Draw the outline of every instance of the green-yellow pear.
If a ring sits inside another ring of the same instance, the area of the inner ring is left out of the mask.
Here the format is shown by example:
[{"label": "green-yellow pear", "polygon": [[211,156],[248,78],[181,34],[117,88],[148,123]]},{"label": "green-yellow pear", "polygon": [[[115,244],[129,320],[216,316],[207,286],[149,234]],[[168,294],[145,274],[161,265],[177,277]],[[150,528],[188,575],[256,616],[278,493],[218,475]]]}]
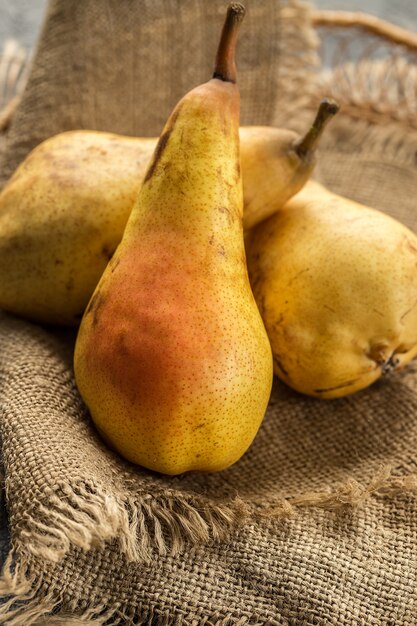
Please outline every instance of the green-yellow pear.
[{"label": "green-yellow pear", "polygon": [[388,372],[402,367],[417,355],[417,236],[403,225],[385,214],[332,193],[316,182],[311,181],[277,213],[251,231],[247,244],[248,266],[252,288],[268,333],[274,357],[274,371],[279,378],[300,392],[322,398],[336,398],[363,389]]},{"label": "green-yellow pear", "polygon": [[76,344],[74,362],[77,385],[99,431],[108,442],[128,460],[156,471],[172,475],[194,470],[215,471],[228,467],[240,458],[255,437],[268,403],[272,381],[272,355],[268,339],[249,285],[246,265],[242,224],[243,202],[239,158],[239,100],[234,59],[237,31],[245,10],[239,3],[232,3],[228,11],[219,46],[213,79],[188,93],[176,106],[161,135],[119,247],[103,274],[82,319]]},{"label": "green-yellow pear", "polygon": [[[89,300],[108,262],[122,237],[124,229],[157,142],[156,138],[135,138],[94,131],[70,131],[50,138],[34,149],[16,171],[0,194],[0,308],[40,322],[71,325],[78,324]],[[320,106],[315,122],[304,138],[291,131],[269,127],[244,127],[240,128],[242,173],[244,184],[244,227],[248,228],[268,216],[300,189],[309,176],[315,164],[318,139],[327,121],[336,111],[335,104],[325,101]]]}]

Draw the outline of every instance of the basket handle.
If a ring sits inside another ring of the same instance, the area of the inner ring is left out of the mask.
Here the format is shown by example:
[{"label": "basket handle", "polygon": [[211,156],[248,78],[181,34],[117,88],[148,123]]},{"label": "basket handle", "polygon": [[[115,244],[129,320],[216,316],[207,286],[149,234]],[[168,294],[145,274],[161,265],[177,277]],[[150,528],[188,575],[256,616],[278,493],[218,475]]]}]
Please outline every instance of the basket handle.
[{"label": "basket handle", "polygon": [[311,15],[314,26],[349,27],[355,27],[362,28],[370,32],[388,40],[393,43],[407,46],[412,51],[417,52],[417,34],[395,25],[387,21],[372,15],[362,12],[335,11],[325,10],[314,10]]}]

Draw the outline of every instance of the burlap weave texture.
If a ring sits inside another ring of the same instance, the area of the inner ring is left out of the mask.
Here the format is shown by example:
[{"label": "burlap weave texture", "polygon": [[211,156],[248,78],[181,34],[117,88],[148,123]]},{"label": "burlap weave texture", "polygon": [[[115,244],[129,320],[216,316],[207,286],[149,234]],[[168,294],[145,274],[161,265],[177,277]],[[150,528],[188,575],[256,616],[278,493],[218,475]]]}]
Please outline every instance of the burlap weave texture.
[{"label": "burlap weave texture", "polygon": [[[65,624],[145,624],[151,626],[258,626],[414,626],[417,622],[417,479],[417,364],[352,397],[326,402],[303,397],[276,381],[267,415],[252,448],[236,465],[222,473],[165,478],[130,465],[106,448],[93,428],[74,384],[71,362],[74,332],[44,329],[4,314],[0,316],[0,365],[1,431],[13,552],[3,574],[2,590],[7,599],[0,612],[0,622],[17,626]],[[29,83],[7,139],[1,171],[5,179],[30,148],[45,137],[71,127],[97,128],[132,134],[157,134],[174,101],[208,75],[224,3],[220,1],[154,2],[53,0]],[[309,7],[302,2],[264,0],[249,5],[238,58],[244,122],[294,124],[308,116],[322,89],[313,72],[317,38],[309,22]],[[417,229],[414,206],[417,189],[414,159],[417,140],[415,130],[388,118],[381,127],[342,113],[326,140],[317,176],[337,191],[391,212]],[[171,58],[187,69],[177,81],[166,60]],[[158,47],[151,46],[151,37],[158,37]]]}]

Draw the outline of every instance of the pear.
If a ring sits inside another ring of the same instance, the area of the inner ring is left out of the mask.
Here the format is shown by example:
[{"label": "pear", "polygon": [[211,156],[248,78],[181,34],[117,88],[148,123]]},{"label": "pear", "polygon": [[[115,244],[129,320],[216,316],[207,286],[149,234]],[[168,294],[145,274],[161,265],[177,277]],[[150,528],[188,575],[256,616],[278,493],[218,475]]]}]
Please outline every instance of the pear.
[{"label": "pear", "polygon": [[[46,323],[74,325],[79,323],[86,306],[106,266],[121,238],[157,142],[156,138],[135,138],[94,131],[70,131],[52,137],[35,148],[18,168],[0,195],[0,307],[30,319]],[[334,104],[324,101],[320,106],[315,123],[303,139],[291,131],[269,127],[244,127],[240,129],[242,174],[244,181],[244,227],[248,228],[268,216],[302,187],[315,165],[318,139],[327,122],[337,110]]]},{"label": "pear", "polygon": [[268,339],[249,285],[244,248],[242,222],[243,204],[239,157],[239,99],[234,58],[237,33],[245,11],[239,3],[232,3],[229,7],[219,46],[213,79],[190,91],[175,107],[161,135],[119,247],[103,274],[83,317],[76,342],[74,365],[77,385],[99,431],[110,445],[128,460],[152,470],[171,475],[192,471],[219,471],[236,462],[248,448],[257,433],[268,403],[272,381],[272,355]]},{"label": "pear", "polygon": [[266,327],[273,351],[275,374],[290,386],[302,393],[321,398],[334,398],[351,394],[370,385],[382,376],[407,364],[417,353],[417,236],[402,224],[385,214],[332,193],[317,182],[311,181],[277,213],[251,231],[247,242],[248,266],[252,288]]},{"label": "pear", "polygon": [[137,173],[148,165],[150,151],[154,146],[154,139],[142,140],[139,144],[135,139],[108,134],[79,131],[75,133],[64,133],[39,145],[19,167],[0,195],[0,308],[32,320],[55,324],[72,325],[79,324],[84,310],[101,275],[119,243],[138,188]]},{"label": "pear", "polygon": [[306,135],[301,138],[293,131],[265,126],[241,127],[240,132],[244,198],[244,212],[243,223],[245,229],[250,229],[274,213],[302,188],[312,173],[317,161],[317,148],[322,134],[328,122],[339,110],[337,103],[326,98],[320,104],[315,120]]}]

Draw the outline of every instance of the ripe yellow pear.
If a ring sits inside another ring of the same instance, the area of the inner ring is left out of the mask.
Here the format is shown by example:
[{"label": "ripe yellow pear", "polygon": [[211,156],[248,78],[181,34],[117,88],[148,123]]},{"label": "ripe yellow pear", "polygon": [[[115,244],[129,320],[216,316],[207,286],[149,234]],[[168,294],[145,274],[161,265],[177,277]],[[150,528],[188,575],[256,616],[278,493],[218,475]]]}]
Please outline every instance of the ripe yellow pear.
[{"label": "ripe yellow pear", "polygon": [[137,179],[138,169],[145,169],[149,161],[149,153],[155,146],[154,139],[142,140],[139,144],[135,139],[102,133],[64,133],[39,145],[19,167],[0,195],[0,308],[36,321],[56,324],[73,325],[79,323],[84,310],[99,279],[119,243],[138,188]]},{"label": "ripe yellow pear", "polygon": [[[89,300],[108,262],[121,239],[126,224],[157,142],[156,138],[135,138],[94,131],[70,131],[50,138],[34,149],[16,171],[0,195],[0,308],[40,322],[71,325],[78,324]],[[300,189],[309,176],[316,162],[316,147],[323,129],[337,109],[333,103],[323,101],[311,130],[301,139],[296,133],[270,127],[242,127],[240,131],[241,141],[241,163],[244,182],[244,227],[248,228],[268,216]]]},{"label": "ripe yellow pear", "polygon": [[300,392],[322,398],[336,398],[363,389],[388,372],[402,367],[417,355],[417,236],[403,225],[385,214],[332,193],[318,183],[310,181],[285,207],[253,230],[247,242],[248,266],[252,288],[268,333],[274,355],[274,371],[279,378]]},{"label": "ripe yellow pear", "polygon": [[243,202],[239,158],[239,100],[234,59],[237,32],[244,13],[242,5],[231,3],[220,42],[213,79],[188,93],[177,105],[163,130],[119,247],[105,271],[84,314],[76,344],[74,361],[76,382],[98,429],[106,440],[128,460],[156,471],[172,475],[192,470],[217,471],[227,467],[239,459],[255,437],[268,403],[272,381],[272,357],[269,342],[249,285],[246,265],[242,224]]},{"label": "ripe yellow pear", "polygon": [[309,178],[316,164],[318,143],[328,122],[340,109],[333,100],[325,99],[320,104],[315,120],[305,136],[301,137],[293,131],[265,126],[249,126],[240,128],[242,169],[244,196],[244,210],[243,223],[245,229],[250,229],[273,214],[301,189]]}]

